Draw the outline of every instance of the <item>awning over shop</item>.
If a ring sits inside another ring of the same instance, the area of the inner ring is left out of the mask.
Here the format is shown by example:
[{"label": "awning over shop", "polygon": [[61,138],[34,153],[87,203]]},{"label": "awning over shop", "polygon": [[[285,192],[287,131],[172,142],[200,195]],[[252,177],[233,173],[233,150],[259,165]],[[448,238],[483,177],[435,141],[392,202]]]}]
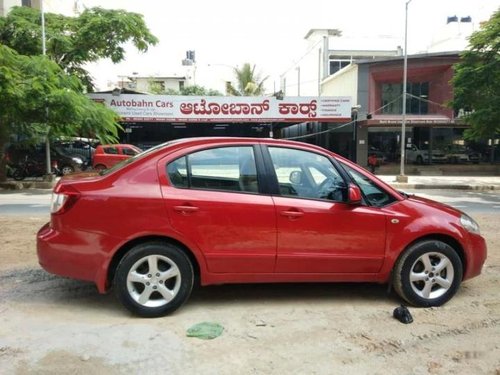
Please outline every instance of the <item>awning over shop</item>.
[{"label": "awning over shop", "polygon": [[[467,125],[455,120],[442,115],[408,115],[406,117],[405,124],[410,126],[427,127],[467,127]],[[358,121],[358,125],[365,127],[401,127],[402,121],[402,115],[376,115],[370,119]]]}]

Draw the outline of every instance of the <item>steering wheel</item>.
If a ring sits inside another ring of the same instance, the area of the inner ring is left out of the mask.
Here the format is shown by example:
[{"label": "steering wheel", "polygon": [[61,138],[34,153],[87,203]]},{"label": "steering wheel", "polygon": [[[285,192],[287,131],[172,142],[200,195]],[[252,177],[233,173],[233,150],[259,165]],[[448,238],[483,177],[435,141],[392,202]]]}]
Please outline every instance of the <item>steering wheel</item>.
[{"label": "steering wheel", "polygon": [[323,181],[322,181],[318,187],[317,192],[317,194],[318,198],[334,200],[342,200],[341,195],[338,198],[338,193],[341,193],[338,184],[335,178],[328,177]]}]

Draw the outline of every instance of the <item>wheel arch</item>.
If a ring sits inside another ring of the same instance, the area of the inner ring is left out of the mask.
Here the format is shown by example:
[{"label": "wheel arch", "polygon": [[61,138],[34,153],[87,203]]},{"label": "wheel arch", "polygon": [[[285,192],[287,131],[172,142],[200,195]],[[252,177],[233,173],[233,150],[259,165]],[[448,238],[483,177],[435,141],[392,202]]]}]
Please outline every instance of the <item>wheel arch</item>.
[{"label": "wheel arch", "polygon": [[195,279],[195,283],[199,283],[199,279],[201,275],[200,265],[196,257],[189,247],[174,238],[157,235],[150,235],[136,238],[122,245],[114,254],[108,266],[106,278],[106,289],[109,289],[112,284],[118,265],[125,255],[134,247],[140,244],[151,242],[162,242],[175,245],[181,249],[189,259],[192,265]]},{"label": "wheel arch", "polygon": [[400,253],[393,263],[391,269],[391,273],[399,260],[405,253],[408,249],[414,245],[419,242],[431,240],[435,240],[443,242],[448,245],[456,251],[461,261],[463,274],[464,276],[466,271],[467,265],[466,263],[467,261],[464,250],[460,242],[453,237],[448,235],[442,234],[431,234],[414,239],[411,243],[406,245],[404,249]]}]

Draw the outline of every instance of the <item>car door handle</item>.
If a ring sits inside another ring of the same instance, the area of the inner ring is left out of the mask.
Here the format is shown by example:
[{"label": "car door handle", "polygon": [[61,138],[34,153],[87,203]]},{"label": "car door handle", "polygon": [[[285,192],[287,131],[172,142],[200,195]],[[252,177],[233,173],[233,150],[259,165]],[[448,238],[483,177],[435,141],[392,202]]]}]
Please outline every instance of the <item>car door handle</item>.
[{"label": "car door handle", "polygon": [[174,206],[174,210],[183,214],[186,214],[195,212],[199,210],[199,208],[194,206],[188,205],[183,205],[179,206]]},{"label": "car door handle", "polygon": [[294,219],[302,217],[305,214],[301,211],[295,210],[284,210],[286,211],[281,211],[280,215],[285,216],[291,219]]}]

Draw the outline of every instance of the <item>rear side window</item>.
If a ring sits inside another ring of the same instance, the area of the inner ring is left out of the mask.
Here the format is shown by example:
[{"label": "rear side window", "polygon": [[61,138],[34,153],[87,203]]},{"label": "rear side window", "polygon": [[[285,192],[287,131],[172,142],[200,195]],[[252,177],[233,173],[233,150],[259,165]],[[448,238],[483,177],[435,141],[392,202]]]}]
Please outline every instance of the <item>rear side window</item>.
[{"label": "rear side window", "polygon": [[225,147],[205,150],[193,153],[175,160],[167,165],[167,174],[172,185],[179,188],[185,188],[229,191],[258,193],[259,189],[256,166],[253,147],[249,146],[244,146],[240,147]]}]

